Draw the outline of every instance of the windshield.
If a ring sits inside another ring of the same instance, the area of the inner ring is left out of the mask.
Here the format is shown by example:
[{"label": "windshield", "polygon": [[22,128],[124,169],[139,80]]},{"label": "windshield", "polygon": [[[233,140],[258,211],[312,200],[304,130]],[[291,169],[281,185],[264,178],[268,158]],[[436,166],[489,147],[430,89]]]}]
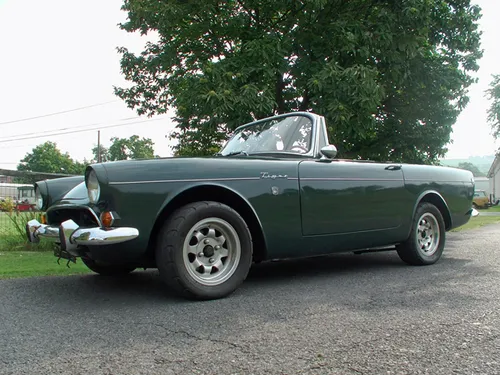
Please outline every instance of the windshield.
[{"label": "windshield", "polygon": [[475,196],[478,197],[486,197],[486,193],[483,191],[477,191],[479,192],[475,192]]},{"label": "windshield", "polygon": [[221,151],[220,155],[248,154],[257,153],[287,153],[304,154],[308,153],[311,148],[311,144],[312,122],[308,117],[300,115],[274,119],[247,126],[236,132]]}]

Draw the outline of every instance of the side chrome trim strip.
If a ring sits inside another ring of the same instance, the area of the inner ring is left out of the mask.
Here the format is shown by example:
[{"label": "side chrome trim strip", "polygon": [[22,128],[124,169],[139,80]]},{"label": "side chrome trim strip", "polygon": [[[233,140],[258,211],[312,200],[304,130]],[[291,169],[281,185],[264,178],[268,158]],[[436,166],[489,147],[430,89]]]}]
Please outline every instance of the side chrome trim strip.
[{"label": "side chrome trim strip", "polygon": [[[111,182],[108,184],[113,185],[141,184],[164,183],[193,182],[229,181],[251,181],[260,180],[263,178],[257,177],[233,177],[231,178],[216,178],[194,179],[182,179],[160,180],[131,181]],[[460,181],[437,181],[410,179],[405,180],[397,178],[392,179],[386,178],[368,178],[346,177],[305,177],[300,179],[302,181],[388,181],[409,182],[424,181],[430,183],[452,183],[456,182],[461,183]],[[287,177],[287,180],[299,180],[298,177]]]},{"label": "side chrome trim strip", "polygon": [[305,178],[300,178],[301,181],[395,181],[404,182],[403,178],[399,179],[395,179],[373,178],[366,178],[346,177],[340,177],[336,178],[334,177],[330,178],[326,177],[320,177],[316,178],[312,177],[307,177]]},{"label": "side chrome trim strip", "polygon": [[239,178],[216,178],[194,179],[182,179],[160,180],[134,181],[110,182],[109,185],[115,185],[138,184],[164,183],[188,182],[200,182],[223,181],[241,181],[260,180],[260,177],[243,177]]},{"label": "side chrome trim strip", "polygon": [[437,183],[457,183],[461,184],[465,182],[458,180],[437,180],[419,179],[405,179],[406,182],[418,182]]}]

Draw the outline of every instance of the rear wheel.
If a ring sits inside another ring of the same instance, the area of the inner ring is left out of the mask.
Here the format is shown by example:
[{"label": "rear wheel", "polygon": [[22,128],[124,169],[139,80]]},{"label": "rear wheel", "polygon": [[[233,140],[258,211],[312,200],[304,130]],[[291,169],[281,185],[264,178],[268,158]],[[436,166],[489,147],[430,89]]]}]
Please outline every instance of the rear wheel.
[{"label": "rear wheel", "polygon": [[104,276],[121,276],[126,275],[134,271],[137,267],[128,265],[123,265],[107,264],[99,263],[89,258],[83,257],[82,256],[81,260],[88,268],[94,272]]},{"label": "rear wheel", "polygon": [[409,237],[405,242],[400,244],[396,247],[398,254],[403,261],[411,265],[429,265],[437,262],[440,258],[443,252],[445,244],[445,224],[441,213],[437,207],[429,203],[425,202],[418,205],[412,225],[411,233]]},{"label": "rear wheel", "polygon": [[243,218],[234,210],[228,206],[217,202],[196,202],[187,205],[176,211],[166,222],[160,232],[158,244],[156,251],[156,261],[162,280],[177,293],[185,297],[195,299],[215,299],[224,297],[230,294],[239,287],[246,277],[252,262],[252,241],[250,232]]}]

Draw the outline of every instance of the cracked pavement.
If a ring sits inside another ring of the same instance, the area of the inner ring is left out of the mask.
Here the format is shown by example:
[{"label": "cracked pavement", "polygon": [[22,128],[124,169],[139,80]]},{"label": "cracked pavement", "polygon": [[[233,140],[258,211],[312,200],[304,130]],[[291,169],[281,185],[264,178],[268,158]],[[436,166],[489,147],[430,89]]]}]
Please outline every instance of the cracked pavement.
[{"label": "cracked pavement", "polygon": [[391,374],[500,374],[500,225],[495,224],[471,231],[449,233],[443,258],[434,266],[410,267],[401,262],[394,251],[355,255],[351,253],[308,259],[264,263],[254,266],[242,287],[226,299],[204,302],[193,302],[177,298],[162,286],[156,270],[135,272],[122,280],[93,275],[0,280],[0,374],[215,374]]}]

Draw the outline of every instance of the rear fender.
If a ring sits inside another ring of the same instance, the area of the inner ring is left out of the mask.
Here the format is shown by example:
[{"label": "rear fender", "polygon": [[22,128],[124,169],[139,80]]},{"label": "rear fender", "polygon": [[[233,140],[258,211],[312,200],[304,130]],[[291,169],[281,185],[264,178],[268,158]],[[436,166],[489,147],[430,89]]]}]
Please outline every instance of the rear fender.
[{"label": "rear fender", "polygon": [[[417,199],[413,209],[412,216],[412,221],[415,216],[415,213],[419,204],[422,202],[428,202],[434,204],[440,211],[442,215],[445,222],[445,226],[446,230],[452,227],[452,223],[451,214],[448,205],[442,195],[438,192],[434,190],[427,190],[422,192]],[[408,237],[411,232],[411,225],[408,232]]]}]

